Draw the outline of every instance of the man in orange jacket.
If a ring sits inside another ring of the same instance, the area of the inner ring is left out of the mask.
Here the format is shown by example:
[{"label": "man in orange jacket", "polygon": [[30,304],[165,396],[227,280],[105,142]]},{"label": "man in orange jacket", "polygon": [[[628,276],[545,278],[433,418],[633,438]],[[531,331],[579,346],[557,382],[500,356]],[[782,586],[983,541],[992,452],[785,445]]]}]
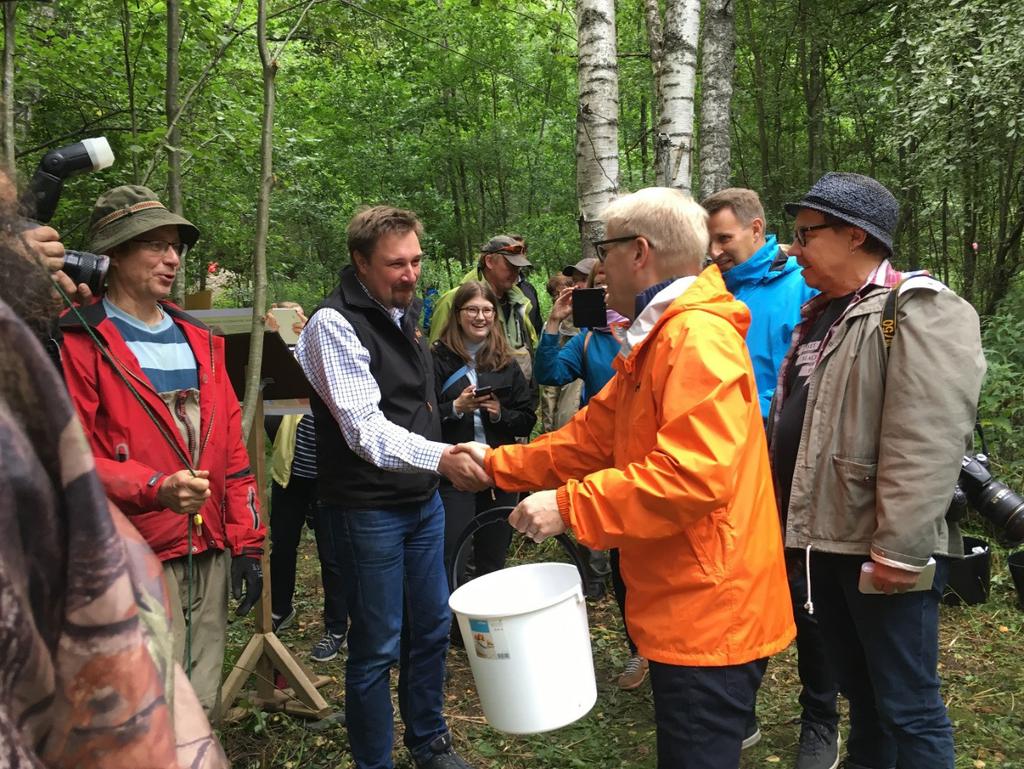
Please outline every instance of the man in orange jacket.
[{"label": "man in orange jacket", "polygon": [[537,542],[570,529],[589,548],[620,548],[622,574],[628,588],[626,619],[641,654],[649,659],[654,699],[659,769],[737,769],[749,714],[769,656],[785,648],[795,636],[781,538],[754,375],[744,340],[750,312],[727,292],[717,266],[699,271],[708,243],[705,212],[687,195],[675,189],[649,188],[618,199],[605,210],[606,238],[593,244],[607,272],[608,305],[633,321],[621,337],[622,351],[613,363],[617,374],[566,426],[531,443],[492,449],[466,444],[500,488],[511,490],[554,489],[529,495],[514,511],[509,522]]}]

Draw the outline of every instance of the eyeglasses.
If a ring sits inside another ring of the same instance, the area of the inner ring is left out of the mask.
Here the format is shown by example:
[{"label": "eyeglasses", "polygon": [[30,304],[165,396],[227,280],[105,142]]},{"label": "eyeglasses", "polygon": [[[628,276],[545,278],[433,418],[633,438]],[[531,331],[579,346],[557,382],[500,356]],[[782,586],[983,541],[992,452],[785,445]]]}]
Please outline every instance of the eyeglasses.
[{"label": "eyeglasses", "polygon": [[163,240],[137,239],[133,239],[129,242],[140,244],[144,250],[153,253],[165,253],[168,248],[172,249],[179,257],[184,257],[187,252],[189,247],[187,243],[181,242],[171,242]]},{"label": "eyeglasses", "polygon": [[634,235],[623,236],[615,238],[605,239],[591,242],[596,251],[598,259],[602,263],[606,260],[608,253],[605,246],[613,244],[631,241],[642,236],[634,234]]},{"label": "eyeglasses", "polygon": [[468,314],[474,317],[481,317],[488,318],[494,316],[495,312],[494,308],[489,306],[485,307],[471,306],[461,308],[460,311]]},{"label": "eyeglasses", "polygon": [[805,247],[807,245],[806,234],[811,231],[823,229],[832,227],[834,225],[827,223],[821,223],[823,224],[812,225],[794,228],[794,238],[801,247]]}]

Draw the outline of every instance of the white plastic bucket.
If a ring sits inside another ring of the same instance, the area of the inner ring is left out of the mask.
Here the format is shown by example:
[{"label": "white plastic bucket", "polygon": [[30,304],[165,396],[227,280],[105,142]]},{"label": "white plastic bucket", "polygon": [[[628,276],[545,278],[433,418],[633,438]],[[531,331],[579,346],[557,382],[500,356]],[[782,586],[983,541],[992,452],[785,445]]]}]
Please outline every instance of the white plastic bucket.
[{"label": "white plastic bucket", "polygon": [[457,618],[485,717],[493,728],[510,734],[530,734],[553,730],[578,720],[594,706],[597,694],[584,595],[577,567],[569,564],[541,563],[517,566],[484,575],[461,586],[450,597],[449,604]]}]

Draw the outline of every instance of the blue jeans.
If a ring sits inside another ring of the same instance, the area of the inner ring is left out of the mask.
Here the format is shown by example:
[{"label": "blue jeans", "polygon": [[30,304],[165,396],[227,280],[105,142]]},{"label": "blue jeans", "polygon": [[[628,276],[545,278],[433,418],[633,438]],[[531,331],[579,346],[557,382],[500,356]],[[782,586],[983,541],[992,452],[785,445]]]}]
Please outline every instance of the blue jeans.
[{"label": "blue jeans", "polygon": [[938,652],[938,607],[948,573],[948,562],[938,560],[934,583],[930,590],[891,595],[861,594],[858,588],[860,569],[868,557],[812,552],[810,592],[841,692],[849,700],[851,729],[847,745],[848,765],[864,769],[954,769],[954,751],[952,730],[940,692],[937,670]]},{"label": "blue jeans", "polygon": [[696,667],[672,665],[649,661],[656,724],[657,758],[658,769],[735,769],[739,766],[742,742],[753,710],[757,692],[767,665],[767,658],[742,664],[714,667]]},{"label": "blue jeans", "polygon": [[448,731],[442,713],[446,655],[451,618],[447,602],[449,593],[443,558],[444,509],[436,492],[427,502],[376,510],[351,510],[324,508],[324,512],[342,523],[340,556],[344,580],[350,588],[348,657],[346,671],[346,720],[351,750],[358,769],[392,769],[393,721],[389,672],[396,663],[400,666],[398,689],[400,711],[405,728],[404,743],[419,762],[431,757],[429,742]]}]

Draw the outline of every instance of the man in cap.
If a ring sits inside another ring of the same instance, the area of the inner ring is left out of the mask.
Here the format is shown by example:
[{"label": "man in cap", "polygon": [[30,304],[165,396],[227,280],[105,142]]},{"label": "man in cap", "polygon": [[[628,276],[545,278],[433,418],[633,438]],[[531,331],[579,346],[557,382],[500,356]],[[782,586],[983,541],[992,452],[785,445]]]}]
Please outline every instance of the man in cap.
[{"label": "man in cap", "polygon": [[[543,320],[541,316],[539,296],[536,289],[529,279],[529,275],[534,268],[531,263],[530,267],[521,269],[519,277],[516,284],[522,291],[531,304],[528,317],[538,337],[543,327]],[[523,256],[528,255],[528,247],[524,236],[517,234],[510,234],[509,237],[523,246]]]},{"label": "man in cap", "polygon": [[[808,566],[808,611],[817,615],[840,689],[849,701],[851,729],[847,746],[846,769],[954,769],[953,739],[937,676],[938,606],[948,570],[943,555],[963,552],[956,523],[944,519],[963,457],[970,444],[979,392],[985,369],[977,314],[967,302],[924,273],[898,273],[890,263],[899,211],[897,199],[878,181],[858,174],[828,173],[799,201],[785,207],[796,219],[790,252],[802,267],[805,281],[822,293],[807,304],[780,373],[770,418],[770,441],[775,483],[786,530],[786,547],[806,549]],[[925,579],[932,556],[938,556],[933,579]]]},{"label": "man in cap", "polygon": [[[199,230],[184,218],[167,210],[150,189],[140,186],[121,186],[102,194],[95,204],[90,223],[90,251],[111,257],[103,298],[62,316],[62,364],[68,389],[96,458],[96,469],[111,500],[129,517],[161,561],[171,603],[175,655],[184,660],[201,703],[207,711],[217,704],[224,656],[229,578],[236,599],[247,591],[236,613],[245,615],[257,601],[262,590],[261,555],[265,532],[259,516],[257,489],[243,441],[238,400],[225,371],[223,340],[167,300],[185,252],[199,240]],[[187,630],[184,610],[191,598]],[[102,344],[95,342],[84,327],[88,326]]]},{"label": "man in cap", "polygon": [[594,257],[589,257],[580,260],[573,265],[569,265],[563,268],[562,275],[572,279],[574,288],[582,288],[586,286],[588,279],[598,260]]},{"label": "man in cap", "polygon": [[[514,357],[528,381],[532,381],[532,357],[537,341],[537,333],[529,319],[532,304],[517,284],[521,268],[531,266],[525,255],[525,245],[509,235],[500,235],[490,239],[481,249],[477,267],[464,276],[461,283],[472,280],[485,281],[491,286],[499,300],[498,317]],[[457,286],[444,295],[436,304],[430,330],[430,340],[433,344],[439,339],[448,321]]]}]

